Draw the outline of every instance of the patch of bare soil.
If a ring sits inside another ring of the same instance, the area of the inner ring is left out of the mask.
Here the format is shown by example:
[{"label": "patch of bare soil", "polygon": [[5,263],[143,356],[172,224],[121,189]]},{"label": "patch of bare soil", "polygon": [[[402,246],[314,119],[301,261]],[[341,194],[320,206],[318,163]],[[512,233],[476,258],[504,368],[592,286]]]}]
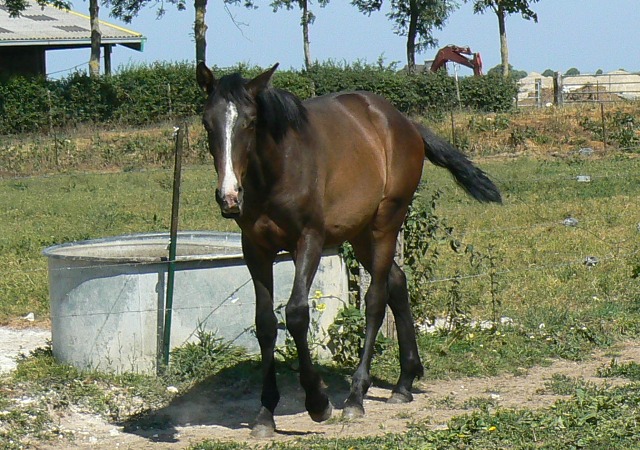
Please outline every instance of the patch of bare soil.
[{"label": "patch of bare soil", "polygon": [[27,355],[36,348],[44,346],[51,337],[50,331],[46,329],[36,328],[16,328],[0,327],[0,373],[11,371],[16,368],[16,359],[19,355],[23,354]]},{"label": "patch of bare soil", "polygon": [[[640,361],[640,342],[628,342],[612,351],[595,353],[588,361],[574,362],[559,360],[546,367],[538,367],[524,371],[522,376],[507,375],[485,378],[469,378],[418,382],[413,403],[402,405],[390,405],[385,402],[390,395],[389,387],[372,386],[365,401],[366,419],[348,422],[333,419],[323,424],[314,423],[305,412],[303,393],[293,378],[280,383],[281,399],[276,418],[278,433],[273,440],[283,441],[316,434],[327,438],[379,435],[390,432],[401,433],[412,423],[426,421],[435,429],[445,427],[448,420],[455,416],[471,412],[465,405],[479,399],[490,399],[494,405],[501,407],[534,409],[549,406],[561,396],[551,395],[545,385],[555,373],[599,384],[612,384],[625,382],[621,380],[595,378],[597,369],[609,363],[614,353],[619,362]],[[205,439],[215,439],[266,445],[272,441],[258,441],[251,438],[248,421],[252,419],[259,407],[259,387],[242,380],[221,386],[214,379],[178,397],[169,405],[144,418],[133,420],[124,426],[108,423],[96,416],[66,411],[58,417],[61,430],[71,432],[75,438],[51,442],[41,447],[45,449],[181,449]],[[341,416],[340,406],[349,389],[345,382],[329,382],[328,390],[334,405],[334,419]]]}]

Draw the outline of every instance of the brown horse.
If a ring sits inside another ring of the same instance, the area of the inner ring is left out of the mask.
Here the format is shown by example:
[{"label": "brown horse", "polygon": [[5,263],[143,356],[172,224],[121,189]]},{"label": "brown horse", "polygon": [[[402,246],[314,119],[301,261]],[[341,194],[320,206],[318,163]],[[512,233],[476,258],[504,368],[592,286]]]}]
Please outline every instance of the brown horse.
[{"label": "brown horse", "polygon": [[396,403],[412,401],[412,381],[424,373],[418,352],[404,273],[394,262],[396,239],[421,176],[425,155],[434,164],[447,168],[470,195],[481,202],[501,202],[499,191],[487,176],[456,149],[423,126],[413,122],[383,98],[370,92],[342,92],[301,101],[291,93],[270,87],[269,82],[278,65],[248,81],[235,73],[219,79],[201,62],[197,68],[197,81],[207,95],[203,121],[218,177],[216,199],[224,217],[235,219],[242,231],[243,253],[254,282],[256,299],[255,324],[261,351],[263,373],[262,404],[252,429],[253,436],[271,436],[275,431],[274,411],[279,400],[274,362],[277,322],[273,307],[273,261],[280,250],[289,251],[295,264],[295,274],[291,296],[286,306],[286,326],[294,340],[299,357],[300,381],[306,395],[305,406],[312,419],[319,422],[331,418],[332,406],[324,390],[321,378],[313,366],[307,340],[309,322],[308,295],[324,247],[351,242],[357,258],[371,275],[371,283],[366,295],[366,335],[360,363],[352,379],[350,394],[344,403],[343,416],[358,417],[364,415],[363,398],[370,385],[370,369],[376,337],[388,304],[395,317],[399,344],[401,373],[389,401]]}]

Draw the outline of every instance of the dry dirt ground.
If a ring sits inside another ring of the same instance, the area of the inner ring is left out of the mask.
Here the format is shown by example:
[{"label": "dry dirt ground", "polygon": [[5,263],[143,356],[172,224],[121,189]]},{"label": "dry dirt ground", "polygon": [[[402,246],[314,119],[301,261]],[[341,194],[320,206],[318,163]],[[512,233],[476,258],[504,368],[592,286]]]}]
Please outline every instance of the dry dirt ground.
[{"label": "dry dirt ground", "polygon": [[[556,373],[600,384],[621,382],[622,380],[595,378],[597,369],[609,363],[614,355],[619,363],[640,360],[640,342],[628,342],[605,353],[599,352],[584,362],[554,361],[548,366],[528,369],[523,376],[505,375],[494,377],[417,382],[414,402],[404,405],[389,405],[384,402],[391,395],[388,387],[372,386],[365,401],[366,419],[348,422],[340,421],[340,406],[334,409],[334,418],[327,423],[319,424],[313,422],[304,411],[302,390],[291,379],[280,385],[282,398],[278,408],[276,420],[278,432],[273,440],[280,441],[315,435],[331,438],[354,436],[380,435],[388,432],[401,433],[412,423],[426,421],[435,429],[446,427],[446,422],[455,416],[471,412],[464,405],[470,400],[485,399],[500,407],[534,409],[550,405],[561,396],[550,394],[545,385]],[[40,445],[40,449],[150,449],[154,450],[181,449],[205,439],[216,439],[240,442],[245,441],[253,445],[267,444],[271,441],[259,441],[251,438],[248,422],[256,413],[259,403],[259,387],[250,385],[238,379],[232,386],[216,386],[215,382],[205,383],[178,397],[169,405],[153,413],[142,426],[140,421],[124,426],[107,422],[98,416],[85,414],[70,410],[58,415],[60,429],[75,436],[73,440],[65,439]],[[0,354],[6,357],[8,348],[17,354],[16,348],[21,347],[22,353],[42,345],[49,336],[46,331],[0,329]],[[338,406],[346,396],[348,386],[339,383],[328,388],[333,404]]]}]

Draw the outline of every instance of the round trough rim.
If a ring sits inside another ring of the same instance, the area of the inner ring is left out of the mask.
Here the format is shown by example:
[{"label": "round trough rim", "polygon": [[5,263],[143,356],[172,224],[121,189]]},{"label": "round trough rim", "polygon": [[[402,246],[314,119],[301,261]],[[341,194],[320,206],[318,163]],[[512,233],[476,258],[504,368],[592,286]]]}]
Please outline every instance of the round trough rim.
[{"label": "round trough rim", "polygon": [[[45,248],[41,254],[51,259],[69,261],[82,261],[120,263],[136,263],[145,262],[168,263],[168,248],[170,241],[170,234],[166,232],[152,232],[150,233],[138,233],[70,242],[55,245]],[[177,233],[177,246],[189,246],[194,248],[203,247],[219,248],[224,247],[232,249],[227,254],[206,252],[191,254],[184,254],[176,256],[176,262],[187,261],[198,261],[243,258],[240,233],[230,232],[202,231],[182,231]],[[78,251],[103,248],[107,249],[128,245],[163,247],[167,249],[166,256],[130,255],[118,255],[108,254],[103,256],[94,254],[83,254]]]}]

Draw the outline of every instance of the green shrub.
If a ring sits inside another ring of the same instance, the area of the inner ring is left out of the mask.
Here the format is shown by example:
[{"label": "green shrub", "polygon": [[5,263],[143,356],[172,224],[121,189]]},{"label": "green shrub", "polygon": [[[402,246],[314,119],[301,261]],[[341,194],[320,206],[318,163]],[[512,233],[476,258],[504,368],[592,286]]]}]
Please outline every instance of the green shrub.
[{"label": "green shrub", "polygon": [[[0,134],[8,134],[45,131],[53,127],[73,126],[83,123],[113,123],[135,126],[199,114],[204,98],[195,81],[195,68],[191,62],[176,63],[158,63],[125,67],[115,75],[94,79],[80,71],[60,80],[32,79],[17,77],[0,82]],[[403,112],[439,117],[458,104],[454,79],[443,72],[436,74],[429,73],[411,74],[396,70],[394,66],[326,62],[315,65],[310,71],[280,70],[275,73],[273,82],[275,86],[292,92],[302,99],[343,90],[368,90],[383,96]],[[511,108],[516,91],[515,83],[488,76],[480,78],[461,78],[460,85],[461,106],[484,111],[504,111]],[[229,68],[212,68],[217,77],[237,70],[249,79],[264,70],[259,67],[240,64]]]},{"label": "green shrub", "polygon": [[195,81],[195,69],[191,63],[154,63],[149,65],[135,66],[122,71],[116,76],[112,77],[112,82],[115,86],[118,93],[118,102],[121,107],[116,110],[115,115],[119,121],[132,124],[151,123],[175,117],[189,117],[197,113],[203,97]]},{"label": "green shrub", "polygon": [[214,334],[198,328],[197,337],[199,342],[190,342],[171,351],[170,364],[168,370],[168,375],[179,382],[194,381],[199,381],[223,369],[231,366],[246,357],[245,351],[238,347],[233,347],[231,343],[225,341]]},{"label": "green shrub", "polygon": [[75,73],[64,82],[59,84],[60,99],[64,116],[64,122],[73,124],[82,123],[104,123],[111,122],[115,111],[119,108],[120,104],[117,88],[109,78],[93,78],[80,73]]},{"label": "green shrub", "polygon": [[500,76],[486,76],[484,77],[468,77],[460,79],[460,89],[461,103],[466,107],[476,110],[487,112],[504,112],[513,108],[518,89],[513,77],[505,79]]},{"label": "green shrub", "polygon": [[49,123],[49,115],[50,105],[58,103],[48,92],[48,83],[42,78],[31,79],[20,77],[16,77],[4,82],[0,83],[0,130],[2,134],[27,132],[46,129]]}]

